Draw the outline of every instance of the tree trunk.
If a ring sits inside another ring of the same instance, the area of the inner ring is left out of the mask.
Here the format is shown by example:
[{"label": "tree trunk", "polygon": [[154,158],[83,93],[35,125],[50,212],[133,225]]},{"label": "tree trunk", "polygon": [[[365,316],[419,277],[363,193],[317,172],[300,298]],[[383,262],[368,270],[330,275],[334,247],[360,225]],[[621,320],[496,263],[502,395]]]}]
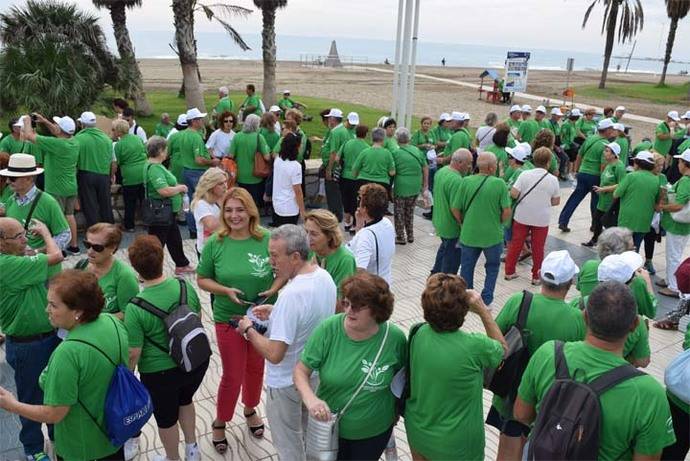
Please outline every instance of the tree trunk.
[{"label": "tree trunk", "polygon": [[110,8],[110,13],[113,25],[114,35],[117,45],[120,58],[120,66],[121,75],[125,76],[128,83],[126,90],[126,97],[134,100],[136,112],[140,115],[144,116],[148,116],[152,114],[152,110],[151,106],[147,100],[143,87],[142,76],[136,59],[133,45],[130,38],[126,23],[126,9],[124,3],[120,2],[115,2]]},{"label": "tree trunk", "polygon": [[195,44],[194,29],[194,7],[196,2],[191,0],[173,0],[172,5],[174,14],[175,36],[178,50],[178,54],[184,79],[185,99],[187,108],[197,107],[200,111],[205,112],[205,105],[203,97],[203,90],[201,84],[197,66],[197,56]]},{"label": "tree trunk", "polygon": [[599,89],[605,89],[609,65],[613,47],[616,29],[617,18],[619,6],[619,0],[614,0],[610,10],[606,30],[607,30],[603,68],[599,85]]},{"label": "tree trunk", "polygon": [[664,86],[667,72],[668,65],[671,59],[672,51],[675,39],[678,21],[678,17],[672,17],[670,27],[667,40],[666,49],[663,68],[659,84],[659,86]]},{"label": "tree trunk", "polygon": [[263,25],[262,34],[263,69],[264,73],[262,98],[267,109],[275,103],[275,97],[276,91],[275,84],[276,62],[275,24],[276,8],[266,4],[262,10]]}]

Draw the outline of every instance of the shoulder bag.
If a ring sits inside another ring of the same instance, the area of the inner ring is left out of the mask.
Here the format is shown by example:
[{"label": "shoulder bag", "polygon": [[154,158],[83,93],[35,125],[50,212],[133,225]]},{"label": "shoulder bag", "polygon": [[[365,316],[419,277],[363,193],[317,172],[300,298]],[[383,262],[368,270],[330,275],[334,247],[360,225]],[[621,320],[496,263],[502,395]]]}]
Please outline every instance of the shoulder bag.
[{"label": "shoulder bag", "polygon": [[24,226],[23,226],[25,231],[28,230],[33,215],[36,207],[42,195],[42,191],[38,190],[37,189],[37,193],[32,203],[28,213],[25,219]]},{"label": "shoulder bag", "polygon": [[271,173],[271,166],[270,162],[266,160],[260,150],[260,135],[261,134],[257,133],[257,139],[256,150],[254,156],[254,162],[253,166],[252,175],[259,178],[268,178]]},{"label": "shoulder bag", "polygon": [[142,219],[147,226],[168,226],[173,224],[174,218],[172,207],[172,200],[169,198],[162,198],[158,199],[150,197],[148,191],[148,175],[151,164],[148,164],[145,169],[144,184],[145,197],[143,202],[142,211]]},{"label": "shoulder bag", "polygon": [[478,193],[488,179],[490,177],[487,175],[476,190],[475,191],[471,197],[465,209],[462,214],[463,222],[464,218],[467,214],[472,204]]}]

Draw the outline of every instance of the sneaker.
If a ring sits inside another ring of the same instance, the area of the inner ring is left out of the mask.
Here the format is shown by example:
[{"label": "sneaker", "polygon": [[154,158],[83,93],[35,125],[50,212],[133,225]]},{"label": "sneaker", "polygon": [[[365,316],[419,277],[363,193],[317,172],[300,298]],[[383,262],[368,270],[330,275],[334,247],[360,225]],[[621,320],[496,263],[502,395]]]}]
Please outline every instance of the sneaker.
[{"label": "sneaker", "polygon": [[647,260],[644,265],[645,270],[651,275],[657,274],[656,273],[656,271],[653,265],[653,264],[652,260]]},{"label": "sneaker", "polygon": [[73,247],[67,247],[65,251],[66,254],[72,256],[76,256],[80,254],[81,254],[80,248],[77,246]]},{"label": "sneaker", "polygon": [[432,220],[432,212],[430,211],[428,212],[426,212],[422,213],[422,217],[425,219],[430,220]]},{"label": "sneaker", "polygon": [[656,285],[660,287],[664,288],[668,287],[668,285],[665,279],[659,279],[655,282],[655,286]]},{"label": "sneaker", "polygon": [[180,267],[176,267],[175,270],[175,274],[177,275],[181,275],[193,273],[197,272],[195,267],[191,265],[186,265],[188,266]]},{"label": "sneaker", "polygon": [[587,247],[593,247],[598,243],[592,240],[590,240],[586,242],[582,242],[581,245]]},{"label": "sneaker", "polygon": [[192,444],[186,444],[185,451],[185,461],[200,461],[201,457],[197,442]]},{"label": "sneaker", "polygon": [[127,461],[134,459],[138,454],[140,450],[140,441],[139,437],[134,437],[127,440],[124,445],[124,459]]},{"label": "sneaker", "polygon": [[42,452],[39,452],[34,454],[27,457],[28,461],[50,461],[50,459],[46,453]]},{"label": "sneaker", "polygon": [[559,224],[558,227],[562,232],[566,232],[566,233],[571,231],[571,229],[565,224]]}]

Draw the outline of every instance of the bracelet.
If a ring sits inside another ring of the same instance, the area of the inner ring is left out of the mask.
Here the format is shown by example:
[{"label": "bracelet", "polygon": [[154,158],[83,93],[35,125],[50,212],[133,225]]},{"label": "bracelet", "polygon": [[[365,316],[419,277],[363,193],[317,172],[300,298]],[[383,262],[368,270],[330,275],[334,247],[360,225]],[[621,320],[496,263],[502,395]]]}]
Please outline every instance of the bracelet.
[{"label": "bracelet", "polygon": [[249,330],[254,328],[254,326],[252,325],[250,325],[246,327],[243,332],[243,337],[244,335],[245,339],[248,339],[247,336]]}]

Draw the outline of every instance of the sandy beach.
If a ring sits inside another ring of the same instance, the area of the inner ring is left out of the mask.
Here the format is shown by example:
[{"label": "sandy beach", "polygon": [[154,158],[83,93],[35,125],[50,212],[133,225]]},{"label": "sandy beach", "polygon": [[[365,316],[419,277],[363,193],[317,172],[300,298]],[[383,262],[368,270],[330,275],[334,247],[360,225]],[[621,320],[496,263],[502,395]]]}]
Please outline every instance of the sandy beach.
[{"label": "sandy beach", "polygon": [[[333,69],[329,68],[301,67],[299,62],[277,62],[277,91],[288,87],[294,96],[305,95],[362,104],[381,109],[383,114],[391,109],[393,74],[358,68]],[[478,99],[478,90],[419,77],[420,74],[476,84],[483,69],[450,67],[418,66],[416,79],[414,113],[419,116],[428,115],[435,117],[441,112],[453,110],[468,112],[473,116],[472,126],[479,126],[487,112],[495,111],[502,119],[509,109],[504,105],[496,105]],[[254,83],[260,91],[262,80],[262,67],[259,61],[221,60],[200,60],[200,70],[206,91],[212,91],[224,84],[235,90],[242,90],[247,83]],[[146,88],[178,90],[182,77],[179,62],[174,59],[142,59],[141,66]],[[527,93],[542,96],[545,102],[550,99],[561,99],[561,94],[566,86],[567,73],[562,71],[530,70]],[[613,100],[577,97],[574,102],[589,104],[600,107],[621,104],[626,106],[630,113],[661,119],[670,109],[685,112],[688,108],[625,99]],[[658,75],[635,73],[626,74],[613,72],[609,74],[609,83],[658,82]],[[571,86],[597,85],[600,76],[599,72],[580,71],[571,73]],[[653,124],[624,119],[625,123],[633,127],[632,133],[633,141],[653,134]],[[667,83],[682,83],[688,78],[670,74]],[[539,103],[515,98],[515,103],[527,103],[534,107]],[[392,71],[392,66],[380,66],[369,66]]]}]

